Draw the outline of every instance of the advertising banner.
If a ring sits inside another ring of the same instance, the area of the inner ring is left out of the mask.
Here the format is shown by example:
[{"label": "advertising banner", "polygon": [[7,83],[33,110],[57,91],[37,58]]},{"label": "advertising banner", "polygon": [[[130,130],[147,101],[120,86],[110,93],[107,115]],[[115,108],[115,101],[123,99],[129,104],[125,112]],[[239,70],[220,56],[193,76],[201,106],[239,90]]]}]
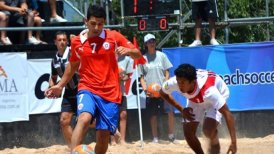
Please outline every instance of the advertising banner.
[{"label": "advertising banner", "polygon": [[27,96],[28,87],[27,84],[27,76],[28,78],[27,71],[27,58],[26,53],[0,53],[0,122],[4,122],[21,121],[29,120],[29,114]]},{"label": "advertising banner", "polygon": [[[274,94],[273,96],[274,88],[274,42],[263,42],[259,43],[252,43],[234,44],[214,46],[206,46],[163,49],[163,52],[167,54],[168,57],[171,61],[174,67],[170,70],[173,77],[174,71],[181,63],[189,63],[193,65],[197,68],[212,70],[221,76],[230,89],[230,96],[227,103],[232,111],[259,110],[267,110],[274,109]],[[185,105],[185,99],[177,94],[173,95]]]},{"label": "advertising banner", "polygon": [[30,59],[32,60],[28,60],[28,77],[29,83],[28,87],[29,109],[29,114],[30,114],[53,113],[62,111],[61,110],[61,103],[62,99],[61,98],[55,99],[51,99],[45,98],[44,93],[44,91],[48,88],[49,84],[48,82],[50,77],[51,67],[51,59]]}]

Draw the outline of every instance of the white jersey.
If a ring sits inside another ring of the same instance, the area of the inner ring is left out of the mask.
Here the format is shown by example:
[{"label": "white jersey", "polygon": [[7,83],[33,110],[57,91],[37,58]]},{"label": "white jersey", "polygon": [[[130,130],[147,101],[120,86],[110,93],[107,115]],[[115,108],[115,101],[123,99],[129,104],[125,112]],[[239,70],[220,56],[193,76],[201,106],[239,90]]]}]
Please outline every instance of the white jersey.
[{"label": "white jersey", "polygon": [[227,86],[220,76],[216,75],[214,72],[198,69],[197,72],[197,86],[195,90],[190,94],[181,92],[178,86],[177,81],[175,76],[166,81],[163,85],[162,88],[165,93],[170,94],[174,91],[176,91],[184,96],[188,99],[188,103],[194,103],[198,104],[203,103],[211,104],[213,108],[217,109],[218,111],[226,102],[226,100],[229,96],[229,90]]}]

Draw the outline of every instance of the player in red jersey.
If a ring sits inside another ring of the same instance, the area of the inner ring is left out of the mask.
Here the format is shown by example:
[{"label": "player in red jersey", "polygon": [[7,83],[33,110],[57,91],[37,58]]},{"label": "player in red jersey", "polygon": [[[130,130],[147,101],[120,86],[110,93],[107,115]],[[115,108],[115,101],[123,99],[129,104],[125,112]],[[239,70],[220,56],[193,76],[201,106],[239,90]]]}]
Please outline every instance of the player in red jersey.
[{"label": "player in red jersey", "polygon": [[59,96],[63,88],[77,69],[79,73],[80,77],[78,86],[77,103],[78,104],[77,111],[78,118],[76,126],[73,131],[71,145],[72,143],[72,149],[78,145],[80,145],[87,131],[92,120],[96,118],[96,139],[95,154],[101,154],[106,153],[108,146],[110,134],[114,134],[118,126],[119,114],[119,105],[121,101],[121,96],[122,96],[119,84],[119,76],[117,60],[116,61],[115,52],[119,55],[129,55],[135,59],[141,57],[141,52],[129,41],[121,34],[118,32],[104,29],[105,19],[106,21],[106,15],[105,11],[102,7],[94,5],[90,5],[87,11],[87,18],[85,22],[87,29],[82,31],[79,35],[73,38],[71,45],[71,55],[69,63],[61,80],[57,85],[50,88],[45,93],[50,97]]},{"label": "player in red jersey", "polygon": [[[220,76],[219,76],[213,72],[200,69],[196,70],[195,67],[189,64],[181,64],[175,71],[175,76],[164,82],[160,93],[163,98],[175,107],[182,113],[183,119],[183,123],[184,135],[187,142],[194,152],[198,154],[205,154],[198,139],[196,135],[196,131],[200,122],[203,120],[203,131],[205,135],[209,140],[209,154],[220,154],[220,146],[217,127],[221,121],[222,115],[225,118],[227,125],[231,138],[231,143],[227,153],[235,154],[237,150],[235,124],[234,119],[226,103],[226,101],[229,96],[229,90],[227,86]],[[182,95],[187,98],[187,104],[184,109],[170,94],[174,91],[176,91]]]}]

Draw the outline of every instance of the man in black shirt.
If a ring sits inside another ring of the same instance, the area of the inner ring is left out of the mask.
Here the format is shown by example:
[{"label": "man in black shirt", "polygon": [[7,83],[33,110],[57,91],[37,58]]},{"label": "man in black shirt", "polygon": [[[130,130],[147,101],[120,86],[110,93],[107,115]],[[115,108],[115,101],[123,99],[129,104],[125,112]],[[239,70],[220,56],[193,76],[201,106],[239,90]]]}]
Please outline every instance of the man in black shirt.
[{"label": "man in black shirt", "polygon": [[[64,138],[69,148],[70,148],[71,144],[72,129],[71,122],[73,115],[76,114],[77,110],[77,101],[76,97],[77,93],[77,86],[79,78],[77,72],[68,83],[65,88],[65,93],[64,91],[63,98],[61,108],[61,113],[60,122]],[[59,75],[60,79],[63,75],[65,71],[66,66],[68,63],[68,61],[70,53],[70,48],[66,45],[68,45],[68,39],[66,33],[60,31],[56,33],[55,40],[55,44],[58,50],[55,57],[53,59],[51,65],[51,76],[49,81],[49,85],[50,87],[57,84],[57,79]]]}]

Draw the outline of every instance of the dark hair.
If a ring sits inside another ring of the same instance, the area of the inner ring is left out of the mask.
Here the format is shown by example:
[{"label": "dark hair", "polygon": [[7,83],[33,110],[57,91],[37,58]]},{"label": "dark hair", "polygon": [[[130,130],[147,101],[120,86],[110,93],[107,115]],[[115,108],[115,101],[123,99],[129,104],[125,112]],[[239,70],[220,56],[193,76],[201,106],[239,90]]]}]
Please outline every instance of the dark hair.
[{"label": "dark hair", "polygon": [[184,78],[188,80],[188,81],[192,81],[197,79],[197,77],[196,68],[193,66],[189,64],[182,64],[178,66],[174,72],[174,73],[176,76],[177,77]]},{"label": "dark hair", "polygon": [[66,32],[62,31],[57,31],[55,34],[55,39],[56,39],[58,35],[66,35],[67,36]]},{"label": "dark hair", "polygon": [[106,13],[103,7],[102,7],[98,5],[94,5],[90,4],[87,11],[87,19],[88,19],[93,16],[93,17],[102,18],[106,19]]}]

